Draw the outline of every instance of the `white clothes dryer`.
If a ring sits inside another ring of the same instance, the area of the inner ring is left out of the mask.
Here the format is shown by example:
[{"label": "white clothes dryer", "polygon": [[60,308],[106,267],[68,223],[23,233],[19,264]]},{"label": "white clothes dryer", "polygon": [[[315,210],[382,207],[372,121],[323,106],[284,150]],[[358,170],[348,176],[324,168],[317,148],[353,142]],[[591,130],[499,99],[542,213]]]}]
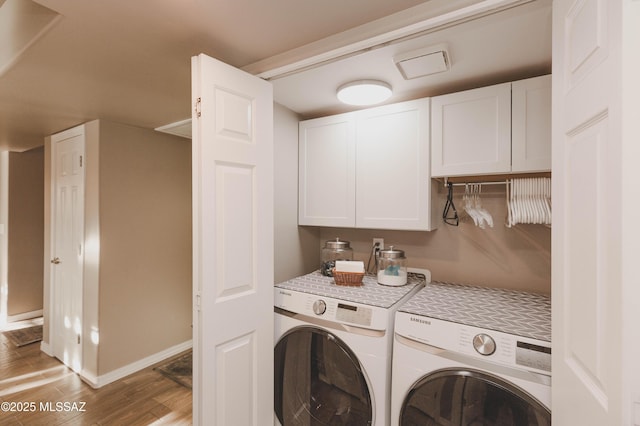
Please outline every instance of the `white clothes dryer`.
[{"label": "white clothes dryer", "polygon": [[391,384],[391,363],[394,319],[397,308],[430,280],[430,271],[410,269],[408,284],[400,287],[379,286],[375,277],[365,275],[362,287],[337,286],[332,278],[321,275],[319,271],[275,285],[275,351],[274,355],[275,385],[274,411],[275,423],[285,426],[318,426],[323,425],[384,426],[389,425]]},{"label": "white clothes dryer", "polygon": [[551,425],[551,311],[550,298],[546,295],[516,291],[436,282],[428,285],[400,307],[396,315],[393,356],[391,425],[463,425],[468,426],[491,425]]}]

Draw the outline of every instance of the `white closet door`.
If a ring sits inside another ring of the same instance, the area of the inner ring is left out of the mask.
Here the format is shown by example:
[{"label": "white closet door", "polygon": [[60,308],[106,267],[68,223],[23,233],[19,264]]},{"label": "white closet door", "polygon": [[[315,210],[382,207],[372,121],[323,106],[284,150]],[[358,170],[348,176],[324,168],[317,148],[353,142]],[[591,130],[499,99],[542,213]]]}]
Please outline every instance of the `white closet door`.
[{"label": "white closet door", "polygon": [[273,105],[271,84],[204,55],[192,58],[192,83],[195,108],[193,118],[193,211],[194,305],[194,425],[236,426],[263,425],[273,417]]},{"label": "white closet door", "polygon": [[82,309],[83,295],[84,241],[85,182],[84,163],[85,136],[83,125],[51,136],[52,152],[52,173],[54,192],[53,198],[52,223],[53,233],[52,237],[51,282],[51,315],[50,340],[54,356],[78,373],[83,368],[82,345],[83,313]]},{"label": "white closet door", "polygon": [[[603,0],[554,0],[553,5],[553,223],[552,236],[553,384],[552,419],[554,424],[591,426],[640,424],[640,392],[638,358],[638,326],[640,319],[637,265],[639,232],[637,208],[637,187],[640,176],[638,169],[638,145],[639,141],[637,79],[640,5],[637,1]],[[634,64],[635,74],[624,69]]]}]

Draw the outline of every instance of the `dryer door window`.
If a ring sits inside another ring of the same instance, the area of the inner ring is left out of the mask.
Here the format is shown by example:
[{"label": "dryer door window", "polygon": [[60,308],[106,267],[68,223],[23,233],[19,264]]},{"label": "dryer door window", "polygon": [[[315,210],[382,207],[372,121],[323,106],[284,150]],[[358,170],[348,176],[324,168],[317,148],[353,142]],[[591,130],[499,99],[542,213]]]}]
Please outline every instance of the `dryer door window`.
[{"label": "dryer door window", "polygon": [[369,388],[359,361],[345,343],[336,336],[322,329],[311,327],[300,327],[291,330],[276,344],[274,357],[275,363],[275,396],[274,407],[277,418],[283,426],[303,425],[308,426],[333,425],[352,425],[356,426],[372,425],[373,408]]},{"label": "dryer door window", "polygon": [[495,376],[474,370],[447,369],[437,371],[424,377],[412,387],[404,401],[400,416],[400,425],[466,426],[507,425],[542,426],[551,424],[551,412],[533,397],[519,388]]}]

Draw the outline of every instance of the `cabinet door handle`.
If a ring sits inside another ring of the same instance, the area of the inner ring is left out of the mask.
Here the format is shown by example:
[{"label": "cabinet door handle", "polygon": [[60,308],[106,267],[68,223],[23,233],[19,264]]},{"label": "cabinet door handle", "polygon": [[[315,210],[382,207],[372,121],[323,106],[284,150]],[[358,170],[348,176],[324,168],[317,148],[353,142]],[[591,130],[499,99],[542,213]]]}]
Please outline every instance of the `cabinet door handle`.
[{"label": "cabinet door handle", "polygon": [[52,259],[51,262],[53,264],[58,264],[60,263],[60,259],[57,257],[56,257]]}]

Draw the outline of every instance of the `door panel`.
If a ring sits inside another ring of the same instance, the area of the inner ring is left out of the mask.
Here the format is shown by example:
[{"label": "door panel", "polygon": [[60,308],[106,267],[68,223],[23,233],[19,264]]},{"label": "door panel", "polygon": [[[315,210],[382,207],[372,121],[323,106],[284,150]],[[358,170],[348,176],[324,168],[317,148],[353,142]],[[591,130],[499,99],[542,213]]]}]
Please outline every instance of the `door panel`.
[{"label": "door panel", "polygon": [[[568,138],[567,188],[567,217],[575,218],[566,224],[568,240],[567,245],[568,256],[566,260],[569,276],[566,295],[565,308],[571,334],[567,336],[567,347],[566,362],[576,376],[584,383],[588,383],[602,406],[606,407],[607,403],[603,386],[607,385],[607,378],[603,370],[607,357],[606,338],[604,331],[607,310],[603,299],[597,296],[607,294],[606,281],[602,279],[601,272],[606,270],[603,254],[604,246],[598,243],[606,233],[606,216],[599,212],[598,206],[606,202],[605,188],[601,184],[606,178],[606,165],[602,161],[606,156],[606,121],[601,121]],[[585,227],[590,231],[585,234]]]},{"label": "door panel", "polygon": [[217,88],[215,93],[217,105],[216,110],[216,122],[217,134],[228,139],[238,142],[252,142],[252,121],[251,116],[252,106],[251,99],[228,91],[221,88]]},{"label": "door panel", "polygon": [[194,105],[192,150],[193,188],[194,364],[194,425],[264,425],[264,419],[273,419],[273,223],[273,111],[272,88],[269,83],[201,54],[192,59],[192,81]]},{"label": "door panel", "polygon": [[217,270],[218,297],[225,298],[255,290],[253,252],[250,248],[255,237],[253,221],[254,217],[253,200],[256,194],[254,171],[252,167],[248,167],[226,164],[216,164],[216,189],[215,193],[217,210],[217,229],[222,230],[222,235],[218,242],[217,252],[221,261],[220,266]]},{"label": "door panel", "polygon": [[[216,389],[221,389],[225,392],[218,392],[216,404],[219,408],[216,417],[217,425],[229,425],[234,424],[245,425],[256,424],[255,419],[257,418],[256,403],[257,396],[255,392],[258,384],[256,373],[257,349],[255,332],[231,340],[218,346],[216,356],[217,365],[216,372]],[[238,401],[244,401],[248,409],[238,410]]]}]

